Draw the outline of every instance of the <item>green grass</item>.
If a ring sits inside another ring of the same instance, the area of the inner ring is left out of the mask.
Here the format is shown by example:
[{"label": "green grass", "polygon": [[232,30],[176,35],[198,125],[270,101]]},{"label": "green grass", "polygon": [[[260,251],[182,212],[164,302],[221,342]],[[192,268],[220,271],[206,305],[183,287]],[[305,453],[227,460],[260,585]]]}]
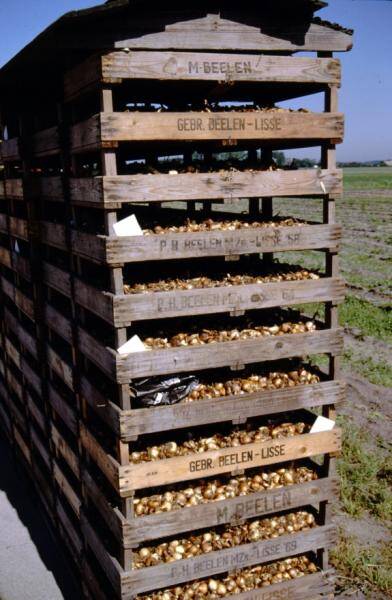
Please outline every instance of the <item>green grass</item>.
[{"label": "green grass", "polygon": [[392,387],[392,367],[383,361],[374,361],[369,358],[362,358],[347,349],[343,356],[342,363],[343,367],[349,368],[359,374],[373,384],[388,387]]},{"label": "green grass", "polygon": [[374,444],[367,431],[354,425],[348,418],[340,417],[339,422],[344,431],[342,457],[338,462],[338,470],[341,480],[341,488],[340,497],[343,509],[352,517],[361,517],[365,512],[383,521],[392,520],[392,459],[386,456],[383,449]]},{"label": "green grass", "polygon": [[386,598],[392,598],[392,547],[386,544],[382,544],[366,548],[357,546],[355,539],[342,536],[338,546],[331,553],[331,562],[343,576],[342,580],[344,584],[350,583],[363,591],[370,600],[373,596],[373,593],[376,589],[384,593]]},{"label": "green grass", "polygon": [[383,189],[392,188],[392,168],[388,167],[382,167],[380,168],[360,168],[344,169],[344,187],[350,189]]},{"label": "green grass", "polygon": [[386,342],[392,342],[392,311],[391,306],[379,307],[374,305],[369,302],[356,298],[348,294],[344,303],[339,308],[339,320],[341,325],[346,327],[359,328],[363,336],[371,336]]}]

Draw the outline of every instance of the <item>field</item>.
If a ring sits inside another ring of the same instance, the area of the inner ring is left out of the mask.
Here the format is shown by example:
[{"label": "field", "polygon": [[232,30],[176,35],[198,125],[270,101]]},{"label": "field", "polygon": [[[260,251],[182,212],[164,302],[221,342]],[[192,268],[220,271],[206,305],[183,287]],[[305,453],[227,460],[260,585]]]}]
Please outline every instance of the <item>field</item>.
[{"label": "field", "polygon": [[[391,451],[392,427],[392,168],[353,168],[345,170],[345,197],[337,203],[337,220],[343,225],[344,233],[341,255],[341,270],[347,283],[347,297],[339,312],[340,323],[345,329],[345,352],[342,363],[343,373],[348,385],[348,399],[340,418],[346,434],[343,455],[338,466],[342,481],[341,501],[335,516],[341,530],[341,542],[332,559],[339,572],[338,586],[346,594],[354,593],[349,597],[379,599],[392,597],[392,455]],[[320,202],[309,200],[281,200],[278,207],[280,214],[291,214],[308,219],[320,219]],[[317,254],[289,253],[290,261],[322,269],[322,258]],[[311,311],[319,311],[316,304]]]}]

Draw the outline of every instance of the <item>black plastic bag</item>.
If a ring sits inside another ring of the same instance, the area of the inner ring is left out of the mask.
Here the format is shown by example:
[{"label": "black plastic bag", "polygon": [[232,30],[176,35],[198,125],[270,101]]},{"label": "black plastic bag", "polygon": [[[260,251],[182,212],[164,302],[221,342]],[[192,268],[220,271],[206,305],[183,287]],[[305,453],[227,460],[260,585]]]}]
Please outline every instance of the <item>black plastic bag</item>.
[{"label": "black plastic bag", "polygon": [[172,377],[167,379],[157,378],[149,378],[138,382],[131,387],[136,403],[144,407],[171,405],[178,403],[184,399],[199,385],[199,380],[193,375],[191,376],[184,376]]}]

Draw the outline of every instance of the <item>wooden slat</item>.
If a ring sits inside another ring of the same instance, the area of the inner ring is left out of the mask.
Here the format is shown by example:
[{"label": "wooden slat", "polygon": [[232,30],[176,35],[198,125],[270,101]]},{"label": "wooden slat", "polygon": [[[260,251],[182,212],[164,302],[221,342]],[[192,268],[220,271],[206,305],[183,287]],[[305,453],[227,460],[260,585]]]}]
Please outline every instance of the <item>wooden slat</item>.
[{"label": "wooden slat", "polygon": [[31,353],[33,357],[37,359],[38,355],[37,344],[36,340],[25,330],[21,324],[8,309],[4,309],[4,320],[6,324],[13,332],[17,337],[19,341],[22,345],[26,349]]},{"label": "wooden slat", "polygon": [[74,511],[77,517],[80,517],[81,500],[73,489],[65,476],[55,461],[53,467],[53,475],[56,481],[64,495],[67,499],[71,507]]},{"label": "wooden slat", "polygon": [[210,503],[160,514],[134,518],[128,520],[123,528],[123,542],[125,547],[131,548],[138,544],[164,537],[193,531],[196,523],[198,528],[208,528],[230,523],[234,523],[240,520],[260,517],[283,511],[305,507],[310,504],[314,506],[324,501],[336,501],[338,496],[338,480],[333,478],[322,478],[322,479],[306,483],[258,492],[238,498]]},{"label": "wooden slat", "polygon": [[[5,407],[1,401],[0,404],[0,426],[6,434],[8,438],[11,438],[12,432],[12,423],[9,415],[5,408]],[[6,397],[4,396],[6,395],[2,392],[6,392],[4,386],[3,387],[1,383],[0,386],[0,396]]]},{"label": "wooden slat", "polygon": [[211,423],[217,423],[228,418],[235,421],[268,414],[277,413],[332,404],[336,405],[343,401],[345,393],[345,384],[335,381],[329,381],[315,384],[277,390],[269,390],[238,396],[229,396],[224,398],[199,401],[189,403],[181,403],[171,406],[121,411],[118,418],[120,423],[120,433],[122,441],[130,441],[139,435],[196,426]]},{"label": "wooden slat", "polygon": [[28,391],[26,392],[26,396],[30,414],[33,415],[34,419],[41,429],[42,433],[46,434],[46,421],[45,416],[32,398]]},{"label": "wooden slat", "polygon": [[73,126],[71,132],[71,147],[73,151],[100,148],[102,144],[129,141],[148,141],[177,140],[181,141],[236,140],[256,140],[277,141],[300,140],[313,141],[332,140],[336,143],[342,141],[344,128],[343,115],[339,113],[315,113],[254,111],[245,113],[225,112],[208,113],[200,112],[177,113],[173,112],[162,113],[154,112],[101,113],[86,121]]},{"label": "wooden slat", "polygon": [[22,239],[28,241],[29,239],[28,224],[25,219],[18,218],[10,216],[9,219],[9,233],[14,236]]},{"label": "wooden slat", "polygon": [[72,326],[69,320],[47,303],[46,303],[44,307],[44,316],[47,326],[54,331],[66,341],[69,343],[72,343]]},{"label": "wooden slat", "polygon": [[47,200],[58,201],[63,201],[63,190],[61,177],[55,176],[48,177],[41,177],[35,182],[37,195],[39,195],[41,199]]},{"label": "wooden slat", "polygon": [[252,468],[274,464],[281,462],[310,457],[319,454],[339,452],[341,445],[341,431],[336,428],[332,431],[313,434],[307,434],[277,441],[272,440],[263,443],[246,445],[236,448],[226,448],[221,450],[208,452],[198,455],[192,455],[148,463],[142,463],[120,468],[120,494],[125,495],[133,490],[189,480],[231,472],[237,468]]},{"label": "wooden slat", "polygon": [[20,160],[19,142],[19,138],[14,138],[2,141],[0,145],[0,155],[1,159],[5,162],[17,161]]},{"label": "wooden slat", "polygon": [[115,48],[121,48],[155,50],[170,50],[174,49],[183,50],[243,51],[276,52],[315,51],[325,51],[329,52],[346,51],[352,48],[353,39],[351,35],[317,23],[311,23],[304,28],[302,24],[285,24],[282,31],[282,25],[276,25],[270,24],[267,28],[258,15],[254,20],[255,24],[251,25],[243,23],[243,13],[231,13],[227,19],[217,14],[208,14],[206,17],[168,24],[163,32],[134,35],[127,39],[115,41]]},{"label": "wooden slat", "polygon": [[4,213],[0,213],[0,232],[4,234],[7,234],[8,232],[8,222],[7,215]]},{"label": "wooden slat", "polygon": [[64,531],[72,543],[75,552],[74,559],[81,558],[84,546],[80,535],[76,530],[72,522],[69,518],[67,514],[62,505],[61,500],[57,497],[56,503],[57,513],[58,517],[63,525]]},{"label": "wooden slat", "polygon": [[202,289],[184,290],[178,290],[171,292],[156,292],[141,294],[118,295],[114,297],[114,323],[116,327],[125,327],[136,321],[179,316],[224,313],[240,310],[249,310],[294,305],[312,302],[322,302],[331,301],[338,304],[344,300],[344,281],[337,278],[322,278],[318,280],[310,280],[243,285],[239,286],[226,286]]},{"label": "wooden slat", "polygon": [[313,249],[338,249],[341,237],[341,228],[337,225],[300,225],[302,226],[253,228],[228,232],[220,231],[186,234],[170,234],[127,237],[105,236],[95,236],[74,231],[73,240],[73,249],[76,254],[99,263],[110,264],[119,264],[129,262],[139,262],[155,260],[165,260],[214,256],[224,256]]},{"label": "wooden slat", "polygon": [[51,438],[56,449],[63,457],[67,463],[70,468],[79,480],[80,477],[79,459],[75,453],[70,447],[63,436],[59,432],[52,422],[51,429]]},{"label": "wooden slat", "polygon": [[93,337],[84,330],[79,328],[78,332],[79,348],[80,352],[105,372],[109,377],[114,378],[116,373],[115,362],[116,355],[113,350],[102,345]]},{"label": "wooden slat", "polygon": [[280,196],[285,197],[330,194],[338,198],[342,193],[342,170],[300,169],[292,171],[279,170],[275,171],[232,172],[183,174],[174,175],[160,174],[122,175],[113,177],[75,178],[70,180],[72,202],[77,204],[115,206],[121,203],[227,199]]},{"label": "wooden slat", "polygon": [[0,264],[5,266],[10,269],[12,269],[12,265],[11,254],[9,250],[3,247],[0,247]]},{"label": "wooden slat", "polygon": [[24,195],[23,192],[23,183],[22,179],[5,179],[4,182],[0,182],[0,198],[5,197],[9,199],[19,200],[23,200]]},{"label": "wooden slat", "polygon": [[[9,388],[11,389],[22,403],[24,402],[23,388],[21,376],[18,381],[17,377],[8,369],[6,372],[6,377]],[[25,420],[23,416],[19,421],[24,424]]]},{"label": "wooden slat", "polygon": [[67,250],[66,240],[65,233],[65,226],[57,224],[43,221],[41,221],[40,226],[41,241],[46,244],[63,250]]},{"label": "wooden slat", "polygon": [[152,376],[228,366],[234,367],[266,360],[278,360],[286,358],[322,353],[330,353],[335,355],[341,352],[343,345],[343,335],[341,330],[322,330],[301,334],[291,334],[231,342],[190,347],[170,348],[159,350],[152,350],[124,355],[116,355],[117,383],[128,383],[133,378]]},{"label": "wooden slat", "polygon": [[27,462],[31,465],[31,455],[30,450],[16,427],[14,425],[13,430],[14,434],[14,438],[19,447]]},{"label": "wooden slat", "polygon": [[12,284],[7,280],[3,277],[1,277],[2,288],[4,293],[14,302],[18,308],[27,315],[30,319],[34,320],[34,305],[33,301],[28,298],[19,290]]},{"label": "wooden slat", "polygon": [[12,265],[10,268],[23,277],[28,281],[31,281],[32,276],[31,273],[31,264],[28,258],[22,256],[15,252],[11,252],[11,259]]},{"label": "wooden slat", "polygon": [[77,426],[77,420],[76,413],[66,402],[54,389],[49,383],[48,388],[48,397],[50,404],[55,411],[61,418],[67,426],[70,431],[76,436],[78,431]]},{"label": "wooden slat", "polygon": [[322,526],[311,530],[290,535],[285,535],[277,538],[231,548],[190,559],[185,559],[169,565],[163,565],[130,571],[122,574],[122,587],[124,600],[130,598],[131,591],[138,594],[154,589],[176,585],[197,578],[207,578],[222,572],[236,570],[245,567],[283,559],[291,556],[301,554],[321,548],[329,548],[336,542],[337,536],[335,525]]},{"label": "wooden slat", "polygon": [[80,424],[80,441],[90,455],[99,466],[104,474],[115,489],[118,489],[119,481],[119,473],[120,465],[116,460],[104,451],[95,438],[86,428],[83,424]]},{"label": "wooden slat", "polygon": [[5,350],[8,355],[14,363],[18,368],[20,371],[21,367],[21,359],[19,351],[18,351],[9,339],[5,336],[4,335],[5,345]]},{"label": "wooden slat", "polygon": [[53,371],[62,379],[71,390],[73,390],[73,375],[72,368],[64,361],[61,358],[48,344],[47,346],[47,356],[48,364]]},{"label": "wooden slat", "polygon": [[59,153],[60,147],[59,131],[57,126],[55,126],[50,128],[43,130],[33,135],[31,139],[32,147],[32,152],[33,156],[38,157],[48,156]]},{"label": "wooden slat", "polygon": [[39,437],[39,436],[34,429],[34,427],[30,427],[30,430],[31,440],[35,447],[38,451],[41,457],[49,470],[51,469],[51,461],[48,450],[45,448]]},{"label": "wooden slat", "polygon": [[76,278],[74,283],[75,289],[75,301],[82,306],[111,324],[113,324],[113,302],[114,296],[110,293],[101,291],[93,287],[86,284],[82,281]]},{"label": "wooden slat", "polygon": [[33,370],[24,358],[22,356],[21,361],[21,371],[24,376],[26,380],[37,393],[42,398],[42,383],[40,378]]},{"label": "wooden slat", "polygon": [[122,413],[121,409],[107,398],[102,395],[88,380],[85,376],[81,376],[81,393],[83,400],[85,400],[94,411],[110,428],[119,437],[121,433],[120,428],[120,417]]},{"label": "wooden slat", "polygon": [[246,82],[318,83],[339,84],[341,78],[340,63],[337,59],[298,57],[270,56],[251,54],[236,54],[169,52],[136,52],[127,53],[121,52],[113,52],[102,56],[102,79],[147,79],[170,80],[202,80]]},{"label": "wooden slat", "polygon": [[43,264],[43,279],[46,284],[56,290],[65,295],[69,297],[71,296],[71,278],[69,273],[49,263],[44,261]]}]

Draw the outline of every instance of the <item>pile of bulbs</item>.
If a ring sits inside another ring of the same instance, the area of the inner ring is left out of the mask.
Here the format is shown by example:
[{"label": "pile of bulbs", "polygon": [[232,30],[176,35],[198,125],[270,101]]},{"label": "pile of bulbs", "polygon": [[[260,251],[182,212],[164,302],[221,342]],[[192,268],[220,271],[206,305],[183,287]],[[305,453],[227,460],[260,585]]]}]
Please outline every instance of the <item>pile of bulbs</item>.
[{"label": "pile of bulbs", "polygon": [[203,482],[199,484],[189,484],[188,487],[140,498],[134,498],[134,510],[137,517],[161,513],[210,503],[248,495],[270,489],[275,489],[287,486],[306,483],[318,479],[317,473],[309,468],[301,466],[297,467],[281,468],[274,471],[263,472],[262,470],[251,476],[246,475],[229,478],[216,479]]},{"label": "pile of bulbs", "polygon": [[251,375],[245,378],[238,378],[216,383],[201,383],[193,390],[185,400],[185,402],[191,402],[201,400],[253,393],[264,390],[271,390],[297,386],[315,384],[320,382],[319,376],[302,368],[288,372],[272,372],[265,376],[261,375]]},{"label": "pile of bulbs", "polygon": [[225,435],[219,433],[206,437],[186,441],[180,444],[170,441],[163,444],[149,447],[145,450],[141,451],[133,451],[130,455],[130,459],[131,463],[135,464],[154,461],[181,456],[186,456],[194,454],[212,451],[225,448],[230,448],[264,441],[287,438],[303,434],[309,427],[301,421],[296,423],[283,423],[276,426],[274,425],[262,426],[256,429],[245,428],[240,430],[236,429],[229,434]]},{"label": "pile of bulbs", "polygon": [[247,229],[254,229],[270,227],[286,227],[304,225],[304,222],[294,218],[277,218],[272,221],[258,221],[250,222],[237,219],[233,220],[216,221],[210,218],[198,223],[187,218],[184,225],[163,227],[158,225],[151,229],[144,229],[143,232],[144,235],[175,233],[193,233],[200,232],[223,231],[233,231]]},{"label": "pile of bulbs", "polygon": [[156,592],[152,592],[148,595],[139,596],[139,600],[216,600],[220,598],[242,593],[277,584],[318,572],[316,565],[305,556],[300,556],[269,564],[246,568],[226,577],[206,579]]},{"label": "pile of bulbs", "polygon": [[249,543],[253,543],[286,535],[306,531],[316,526],[314,515],[304,510],[284,515],[250,521],[242,525],[225,527],[219,531],[215,530],[199,535],[191,535],[187,538],[177,539],[150,547],[143,547],[134,554],[134,568],[139,569],[165,563],[169,563],[238,546]]},{"label": "pile of bulbs", "polygon": [[287,322],[270,326],[257,326],[240,329],[223,330],[205,329],[197,333],[179,333],[169,338],[154,337],[149,337],[143,340],[146,347],[150,349],[160,349],[178,347],[202,345],[206,344],[236,341],[289,334],[300,334],[316,331],[316,324],[312,321],[304,322],[300,321],[295,323]]},{"label": "pile of bulbs", "polygon": [[285,282],[305,280],[319,280],[319,275],[304,269],[299,269],[295,271],[279,272],[267,275],[235,274],[228,273],[216,279],[205,276],[190,278],[183,278],[169,279],[148,283],[139,283],[131,285],[125,285],[124,290],[125,294],[134,294],[154,292],[164,292],[178,290],[186,290],[233,286],[279,282]]}]

